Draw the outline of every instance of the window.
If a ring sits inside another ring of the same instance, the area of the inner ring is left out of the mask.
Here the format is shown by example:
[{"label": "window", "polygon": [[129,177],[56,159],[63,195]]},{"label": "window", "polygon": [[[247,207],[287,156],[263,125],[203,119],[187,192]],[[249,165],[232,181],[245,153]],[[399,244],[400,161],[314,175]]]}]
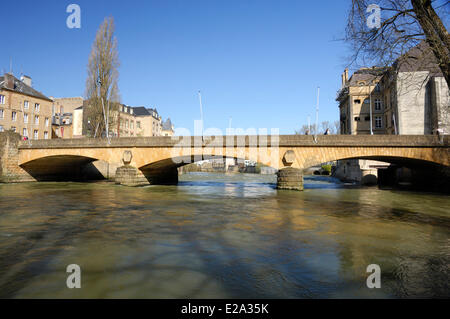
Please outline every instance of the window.
[{"label": "window", "polygon": [[357,99],[353,101],[355,102],[353,103],[357,104],[361,104],[361,100],[359,99]]},{"label": "window", "polygon": [[132,120],[130,123],[130,129],[134,129],[134,123]]},{"label": "window", "polygon": [[27,128],[23,128],[23,136],[27,137],[28,135],[28,133]]},{"label": "window", "polygon": [[36,115],[34,119],[34,123],[35,125],[39,125],[39,116]]},{"label": "window", "polygon": [[375,118],[375,128],[382,128],[382,117],[378,116],[376,117]]},{"label": "window", "polygon": [[40,106],[40,104],[36,103],[35,106],[35,111],[36,113],[39,112]]},{"label": "window", "polygon": [[17,119],[17,114],[14,110],[12,113],[12,121],[16,121]]},{"label": "window", "polygon": [[380,111],[382,107],[382,101],[379,99],[375,99],[375,110]]},{"label": "window", "polygon": [[48,133],[46,130],[44,133],[44,139],[48,139]]},{"label": "window", "polygon": [[370,103],[370,99],[365,99],[364,102],[364,104],[369,104]]},{"label": "window", "polygon": [[370,116],[366,116],[365,119],[365,121],[370,121]]},{"label": "window", "polygon": [[4,130],[3,126],[1,124],[0,126],[0,132],[3,132]]},{"label": "window", "polygon": [[24,101],[24,109],[28,109],[29,107],[29,101]]},{"label": "window", "polygon": [[355,117],[354,120],[356,121],[360,121],[360,117]]},{"label": "window", "polygon": [[5,96],[4,95],[0,95],[0,104],[5,104]]},{"label": "window", "polygon": [[28,114],[26,113],[24,113],[23,118],[23,120],[25,124],[28,123]]},{"label": "window", "polygon": [[2,109],[0,109],[0,119],[3,119],[4,117],[4,110]]},{"label": "window", "polygon": [[45,118],[45,126],[48,127],[49,125],[49,118]]},{"label": "window", "polygon": [[141,123],[142,122],[138,121],[136,123],[137,128],[141,129],[139,128],[141,128]]},{"label": "window", "polygon": [[38,139],[38,130],[34,130],[34,139]]},{"label": "window", "polygon": [[381,88],[379,83],[377,83],[375,87],[375,92],[380,92]]}]

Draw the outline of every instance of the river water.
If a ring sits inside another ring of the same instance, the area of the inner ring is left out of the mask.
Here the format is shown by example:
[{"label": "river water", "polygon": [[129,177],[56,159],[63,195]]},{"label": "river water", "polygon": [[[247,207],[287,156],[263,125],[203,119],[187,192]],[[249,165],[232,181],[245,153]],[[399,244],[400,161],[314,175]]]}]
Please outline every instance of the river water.
[{"label": "river water", "polygon": [[[228,175],[201,173],[181,175],[179,185],[129,188],[107,183],[36,183],[0,185],[0,297],[27,298],[321,298],[381,298],[450,297],[450,195],[362,188],[341,184],[329,177],[305,177],[305,192],[275,190],[276,176],[245,174]],[[66,285],[68,264],[78,264],[81,269],[81,289],[69,289]],[[366,267],[375,263],[381,268],[381,289],[368,289]]]}]

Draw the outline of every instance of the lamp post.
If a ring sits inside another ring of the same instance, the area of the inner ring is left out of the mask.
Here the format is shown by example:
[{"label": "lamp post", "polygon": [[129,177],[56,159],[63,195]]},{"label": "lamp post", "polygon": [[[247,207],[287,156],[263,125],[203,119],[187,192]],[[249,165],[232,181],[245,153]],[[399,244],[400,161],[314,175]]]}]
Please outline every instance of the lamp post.
[{"label": "lamp post", "polygon": [[372,116],[372,99],[371,94],[372,96],[371,90],[371,86],[369,83],[369,107],[370,111],[369,109],[370,119],[370,134],[373,135],[373,131]]},{"label": "lamp post", "polygon": [[104,117],[106,133],[106,137],[109,139],[109,117],[109,113],[107,116],[104,104],[103,98],[101,95],[101,89],[102,83],[100,79],[100,74],[97,79],[98,92],[100,100],[101,100],[103,113]]}]

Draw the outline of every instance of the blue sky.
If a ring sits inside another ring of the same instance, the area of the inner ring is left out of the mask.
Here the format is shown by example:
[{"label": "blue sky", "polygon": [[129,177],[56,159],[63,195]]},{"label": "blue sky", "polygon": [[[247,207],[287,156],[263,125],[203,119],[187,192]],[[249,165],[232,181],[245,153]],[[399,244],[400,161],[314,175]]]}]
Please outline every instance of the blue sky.
[{"label": "blue sky", "polygon": [[[338,109],[335,97],[340,85],[340,75],[345,67],[346,45],[333,39],[343,37],[349,1],[251,0],[209,0],[107,1],[57,0],[39,1],[23,0],[19,2],[9,1],[2,4],[2,48],[0,52],[0,71],[8,71],[12,57],[14,75],[19,76],[21,72],[32,77],[34,87],[48,96],[63,97],[84,95],[87,62],[96,31],[105,17],[114,16],[121,65],[119,83],[122,103],[133,106],[156,107],[165,120],[169,115],[175,125],[193,130],[194,120],[200,118],[197,90],[202,90],[205,127],[215,127],[225,130],[231,115],[233,127],[248,128],[279,128],[281,134],[291,134],[307,121],[308,114],[314,122],[317,86],[321,87],[319,122],[338,120]],[[66,8],[71,2],[81,6],[81,29],[68,29]]]}]

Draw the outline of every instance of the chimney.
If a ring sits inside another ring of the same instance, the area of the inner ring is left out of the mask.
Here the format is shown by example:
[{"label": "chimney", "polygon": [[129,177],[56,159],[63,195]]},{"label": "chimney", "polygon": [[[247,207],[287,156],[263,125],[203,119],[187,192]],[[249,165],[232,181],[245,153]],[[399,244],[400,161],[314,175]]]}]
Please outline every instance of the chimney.
[{"label": "chimney", "polygon": [[5,73],[4,76],[4,85],[6,89],[14,90],[14,76],[10,73]]},{"label": "chimney", "polygon": [[348,68],[346,68],[341,76],[342,80],[342,88],[344,88],[348,80]]},{"label": "chimney", "polygon": [[24,75],[22,75],[20,80],[25,84],[28,86],[32,87],[32,81],[31,77]]}]

